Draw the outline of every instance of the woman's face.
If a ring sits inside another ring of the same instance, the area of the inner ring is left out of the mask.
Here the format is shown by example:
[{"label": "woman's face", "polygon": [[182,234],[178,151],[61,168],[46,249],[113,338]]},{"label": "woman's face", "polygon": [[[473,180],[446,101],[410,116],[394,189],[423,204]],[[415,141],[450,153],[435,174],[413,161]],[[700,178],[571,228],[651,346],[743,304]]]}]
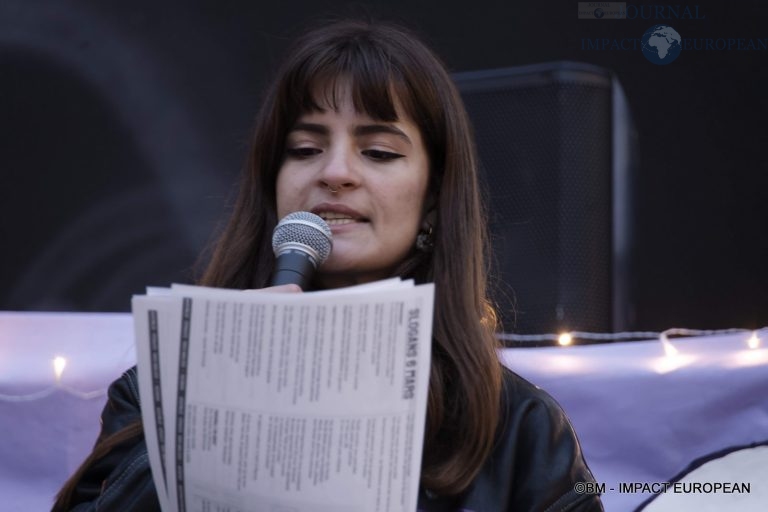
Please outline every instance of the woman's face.
[{"label": "woman's face", "polygon": [[398,121],[392,123],[378,121],[355,111],[349,88],[345,87],[337,91],[338,110],[321,103],[323,110],[302,115],[287,136],[286,155],[277,177],[277,211],[279,219],[293,211],[309,211],[326,219],[333,233],[333,248],[328,260],[318,269],[317,280],[323,287],[335,287],[371,281],[391,276],[394,269],[412,249],[423,218],[423,208],[429,176],[429,161],[418,127],[398,109]]}]

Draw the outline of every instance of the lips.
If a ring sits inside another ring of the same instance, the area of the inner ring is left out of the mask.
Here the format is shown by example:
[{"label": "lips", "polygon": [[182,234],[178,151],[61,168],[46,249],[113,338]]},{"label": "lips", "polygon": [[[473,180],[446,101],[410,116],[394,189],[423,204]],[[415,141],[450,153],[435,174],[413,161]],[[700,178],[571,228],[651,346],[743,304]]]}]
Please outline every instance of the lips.
[{"label": "lips", "polygon": [[311,212],[319,216],[328,223],[329,226],[335,226],[349,224],[357,222],[368,222],[368,219],[364,217],[357,211],[344,205],[338,204],[323,203],[312,208]]},{"label": "lips", "polygon": [[349,215],[332,212],[320,212],[319,215],[330,226],[346,224],[353,223],[357,221]]}]

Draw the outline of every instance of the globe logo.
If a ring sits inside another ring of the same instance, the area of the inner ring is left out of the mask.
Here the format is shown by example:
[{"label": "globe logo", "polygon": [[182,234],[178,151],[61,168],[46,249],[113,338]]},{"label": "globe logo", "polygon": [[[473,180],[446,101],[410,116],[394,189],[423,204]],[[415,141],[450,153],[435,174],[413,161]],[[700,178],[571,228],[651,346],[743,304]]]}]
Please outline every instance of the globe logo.
[{"label": "globe logo", "polygon": [[595,8],[594,14],[595,18],[600,19],[604,16],[604,12],[601,8],[597,8],[596,10]]},{"label": "globe logo", "polygon": [[682,40],[680,35],[677,31],[670,27],[665,25],[656,25],[644,33],[642,37],[642,54],[651,62],[658,65],[666,65],[676,60],[680,53],[682,48]]}]

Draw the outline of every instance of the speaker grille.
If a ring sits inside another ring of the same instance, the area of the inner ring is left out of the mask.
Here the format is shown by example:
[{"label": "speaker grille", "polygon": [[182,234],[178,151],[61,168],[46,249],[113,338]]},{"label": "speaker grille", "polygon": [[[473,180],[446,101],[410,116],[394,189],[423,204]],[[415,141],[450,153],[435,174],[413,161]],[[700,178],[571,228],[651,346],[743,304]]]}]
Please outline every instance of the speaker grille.
[{"label": "speaker grille", "polygon": [[612,312],[614,249],[612,231],[615,223],[613,203],[612,79],[605,71],[584,65],[556,63],[549,65],[460,74],[455,77],[474,127],[480,161],[480,172],[486,194],[493,251],[491,293],[497,304],[505,331],[523,333],[555,332],[562,329],[609,331],[614,329]]}]

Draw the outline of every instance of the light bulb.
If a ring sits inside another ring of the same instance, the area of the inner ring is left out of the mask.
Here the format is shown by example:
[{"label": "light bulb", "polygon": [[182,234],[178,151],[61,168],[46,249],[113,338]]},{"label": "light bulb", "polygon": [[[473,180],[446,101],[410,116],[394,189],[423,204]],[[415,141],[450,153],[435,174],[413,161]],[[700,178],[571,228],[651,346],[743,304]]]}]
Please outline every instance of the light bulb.
[{"label": "light bulb", "polygon": [[60,382],[62,374],[67,362],[65,358],[60,356],[54,357],[53,363],[56,382]]},{"label": "light bulb", "polygon": [[665,353],[667,357],[672,357],[676,356],[679,352],[677,348],[676,348],[665,338],[663,339],[662,340],[662,344],[664,348]]},{"label": "light bulb", "polygon": [[562,346],[566,346],[571,345],[572,341],[573,341],[572,338],[571,334],[567,333],[561,333],[558,339],[558,343]]}]

